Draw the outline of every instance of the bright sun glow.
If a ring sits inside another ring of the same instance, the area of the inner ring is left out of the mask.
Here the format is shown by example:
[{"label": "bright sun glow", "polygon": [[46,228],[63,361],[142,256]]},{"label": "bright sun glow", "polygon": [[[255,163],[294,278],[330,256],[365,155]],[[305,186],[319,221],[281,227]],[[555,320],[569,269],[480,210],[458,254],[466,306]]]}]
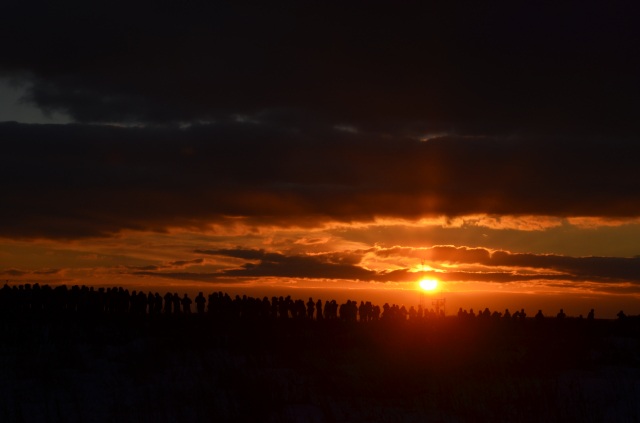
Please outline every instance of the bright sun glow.
[{"label": "bright sun glow", "polygon": [[438,286],[438,281],[434,279],[422,279],[419,283],[421,289],[422,289],[426,291],[431,291],[435,290]]}]

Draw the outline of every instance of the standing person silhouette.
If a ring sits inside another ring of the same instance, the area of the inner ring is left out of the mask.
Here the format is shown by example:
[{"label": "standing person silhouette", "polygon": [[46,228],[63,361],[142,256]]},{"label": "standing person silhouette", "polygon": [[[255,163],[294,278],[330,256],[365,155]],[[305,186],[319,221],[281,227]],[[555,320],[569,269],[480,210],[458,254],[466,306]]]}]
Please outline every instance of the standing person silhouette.
[{"label": "standing person silhouette", "polygon": [[164,296],[164,313],[166,314],[170,314],[172,313],[173,301],[173,295],[169,292],[167,292]]},{"label": "standing person silhouette", "polygon": [[320,299],[318,299],[316,303],[316,320],[318,320],[318,321],[323,319],[323,307],[322,300]]},{"label": "standing person silhouette", "polygon": [[173,297],[173,302],[174,314],[179,314],[181,311],[181,300],[178,294],[174,292]]},{"label": "standing person silhouette", "polygon": [[181,300],[182,309],[183,313],[190,314],[191,312],[191,308],[192,300],[189,298],[187,293],[186,292]]},{"label": "standing person silhouette", "polygon": [[306,304],[307,317],[309,320],[313,320],[314,313],[315,309],[315,303],[311,296],[309,299],[307,303]]},{"label": "standing person silhouette", "polygon": [[205,310],[206,300],[204,296],[202,290],[195,299],[197,312],[199,314],[204,314]]}]

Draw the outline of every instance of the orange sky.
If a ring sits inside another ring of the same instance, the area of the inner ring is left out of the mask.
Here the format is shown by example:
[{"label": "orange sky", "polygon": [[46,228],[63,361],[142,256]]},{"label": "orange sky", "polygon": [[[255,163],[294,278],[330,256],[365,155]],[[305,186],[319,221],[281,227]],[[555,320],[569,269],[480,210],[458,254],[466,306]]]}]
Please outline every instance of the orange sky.
[{"label": "orange sky", "polygon": [[630,314],[640,314],[640,167],[638,163],[640,100],[637,11],[633,2],[597,5],[460,2],[366,2],[297,2],[295,7],[267,2],[172,2],[151,8],[133,1],[125,12],[111,5],[45,3],[36,8],[14,0],[0,18],[0,36],[6,40],[0,60],[0,279],[16,284],[32,282],[193,289],[197,283],[205,289],[333,289],[326,295],[383,294],[392,302],[415,301],[415,284],[422,276],[439,277],[450,308],[539,308],[552,315],[562,306],[571,314],[585,314],[591,307],[612,318],[620,307]]},{"label": "orange sky", "polygon": [[[77,240],[5,240],[0,247],[0,260],[8,264],[1,269],[2,278],[12,284],[20,283],[83,284],[98,286],[125,286],[131,289],[189,292],[222,290],[233,294],[305,296],[386,302],[417,306],[421,300],[430,308],[430,297],[439,296],[448,299],[447,313],[454,313],[458,308],[533,309],[554,315],[561,306],[571,315],[586,314],[590,308],[597,308],[601,317],[614,317],[620,308],[631,314],[640,312],[636,258],[632,256],[634,245],[624,246],[630,232],[640,231],[640,225],[634,220],[584,223],[582,219],[500,218],[475,216],[454,221],[427,218],[417,222],[401,221],[326,225],[318,228],[234,227],[215,227],[201,231],[174,229],[164,233],[127,231],[112,237]],[[416,283],[424,276],[436,278],[441,282],[436,293],[421,293]],[[592,254],[585,254],[585,243]]]}]

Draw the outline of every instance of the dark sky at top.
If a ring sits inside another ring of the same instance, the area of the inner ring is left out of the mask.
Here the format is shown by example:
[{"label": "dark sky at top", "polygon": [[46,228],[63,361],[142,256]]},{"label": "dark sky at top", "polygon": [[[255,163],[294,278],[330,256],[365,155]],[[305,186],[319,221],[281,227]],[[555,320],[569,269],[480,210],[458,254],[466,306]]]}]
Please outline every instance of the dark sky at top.
[{"label": "dark sky at top", "polygon": [[638,9],[634,2],[348,2],[302,1],[286,3],[193,1],[119,2],[13,2],[4,6],[0,21],[3,49],[0,58],[0,76],[27,87],[27,100],[46,111],[68,114],[76,125],[0,124],[4,163],[0,173],[4,185],[0,235],[12,237],[77,237],[110,234],[123,229],[159,230],[171,226],[190,226],[238,215],[269,224],[312,224],[326,220],[365,221],[377,216],[411,218],[427,215],[478,213],[578,216],[636,216],[640,207],[640,173],[635,158],[640,110],[640,69]]},{"label": "dark sky at top", "polygon": [[3,69],[33,78],[32,100],[44,108],[65,110],[81,122],[146,122],[161,123],[214,119],[235,114],[251,115],[269,110],[292,111],[332,122],[367,126],[423,126],[463,132],[574,132],[624,135],[635,134],[635,121],[639,111],[639,71],[637,11],[632,2],[548,2],[493,2],[410,2],[400,5],[390,2],[294,2],[277,5],[261,2],[118,2],[69,4],[63,1],[36,6],[18,1],[4,9],[1,28],[6,41],[1,60]]}]

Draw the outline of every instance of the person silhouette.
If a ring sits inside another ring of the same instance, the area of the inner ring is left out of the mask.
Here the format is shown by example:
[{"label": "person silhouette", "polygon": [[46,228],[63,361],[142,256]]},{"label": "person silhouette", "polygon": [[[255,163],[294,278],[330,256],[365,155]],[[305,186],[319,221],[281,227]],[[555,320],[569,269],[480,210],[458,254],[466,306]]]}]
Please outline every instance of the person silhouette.
[{"label": "person silhouette", "polygon": [[316,320],[322,320],[323,316],[323,307],[322,300],[320,299],[318,299],[316,303]]},{"label": "person silhouette", "polygon": [[367,320],[366,309],[364,302],[361,299],[360,304],[357,308],[357,314],[360,322],[364,322]]},{"label": "person silhouette", "polygon": [[413,305],[411,305],[409,310],[408,312],[409,320],[414,321],[417,319],[417,312]]},{"label": "person silhouette", "polygon": [[593,307],[589,312],[587,318],[588,321],[593,321],[594,319],[594,315],[595,313]]},{"label": "person silhouette", "polygon": [[381,311],[381,309],[379,305],[374,305],[376,306],[372,306],[372,320],[374,320],[376,321],[380,319]]},{"label": "person silhouette", "polygon": [[286,299],[281,296],[280,296],[278,300],[278,305],[279,303],[278,310],[278,314],[280,319],[287,319],[288,317],[288,306],[287,302],[288,296],[287,299]]},{"label": "person silhouette", "polygon": [[164,310],[165,314],[171,314],[172,312],[173,300],[173,296],[171,293],[167,292],[164,296]]},{"label": "person silhouette", "polygon": [[185,293],[181,301],[183,312],[186,313],[190,314],[191,312],[191,308],[192,300],[188,297],[187,293]]},{"label": "person silhouette", "polygon": [[314,313],[315,309],[315,303],[312,297],[309,297],[309,299],[307,303],[306,304],[307,317],[309,320],[313,320]]},{"label": "person silhouette", "polygon": [[173,299],[173,305],[174,313],[177,314],[181,312],[181,300],[178,294],[174,292],[173,296],[172,301]]},{"label": "person silhouette", "polygon": [[200,314],[204,314],[205,310],[206,299],[205,298],[203,294],[203,292],[199,292],[198,296],[195,298],[197,313]]},{"label": "person silhouette", "polygon": [[147,300],[148,310],[149,314],[154,314],[156,313],[155,304],[155,299],[154,295],[150,290],[147,295]]},{"label": "person silhouette", "polygon": [[560,310],[556,317],[559,320],[563,320],[566,316],[566,315],[563,310],[564,309],[560,309]]}]

